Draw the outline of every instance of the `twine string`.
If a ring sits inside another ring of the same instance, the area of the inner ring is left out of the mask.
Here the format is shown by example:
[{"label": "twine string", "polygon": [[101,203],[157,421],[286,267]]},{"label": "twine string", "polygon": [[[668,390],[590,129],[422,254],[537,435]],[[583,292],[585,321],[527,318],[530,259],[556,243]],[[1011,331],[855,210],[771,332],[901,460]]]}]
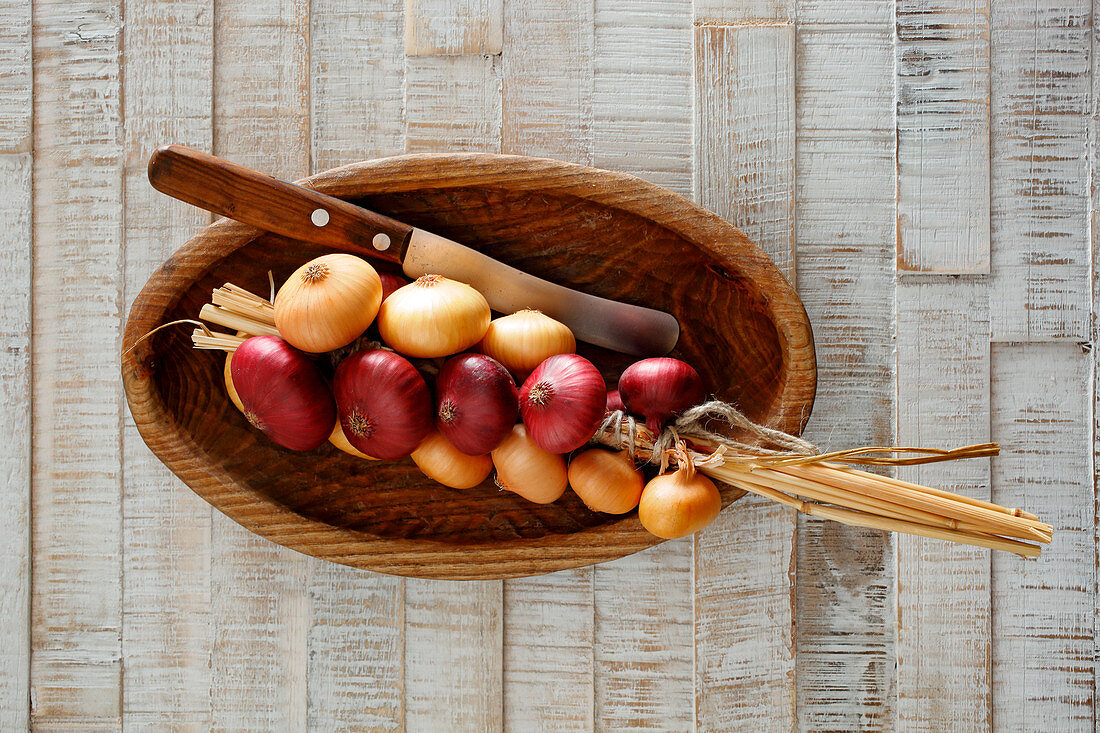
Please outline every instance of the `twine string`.
[{"label": "twine string", "polygon": [[[690,453],[696,466],[731,463],[774,468],[827,463],[831,461],[860,465],[905,466],[997,455],[1000,447],[995,443],[983,443],[950,450],[933,448],[868,446],[825,452],[810,442],[780,430],[755,423],[730,403],[713,400],[685,410],[677,420],[656,435],[620,409],[607,414],[592,439],[610,447],[627,451],[636,458],[659,465],[663,472],[679,441],[686,439],[708,451]],[[741,436],[748,434],[756,442],[746,442]]]},{"label": "twine string", "polygon": [[188,319],[181,319],[163,324],[146,333],[140,337],[128,348],[122,352],[121,357],[124,358],[130,354],[136,347],[162,329],[177,325],[195,325],[202,329],[205,335],[213,338],[215,335],[205,324],[199,321]]}]

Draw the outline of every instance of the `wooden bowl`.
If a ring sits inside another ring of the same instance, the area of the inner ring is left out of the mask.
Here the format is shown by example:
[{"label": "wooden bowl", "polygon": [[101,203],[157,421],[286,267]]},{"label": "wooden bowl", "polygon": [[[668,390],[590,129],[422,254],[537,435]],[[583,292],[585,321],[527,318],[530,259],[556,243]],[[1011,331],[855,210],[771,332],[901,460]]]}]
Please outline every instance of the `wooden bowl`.
[{"label": "wooden bowl", "polygon": [[[402,156],[359,163],[314,175],[302,184],[452,238],[538,276],[594,294],[667,310],[678,317],[683,331],[675,355],[696,366],[713,394],[735,403],[754,420],[797,434],[808,418],[815,393],[816,365],[810,325],[797,294],[765,254],[739,230],[677,194],[634,177],[546,159],[478,154]],[[488,483],[467,491],[449,490],[424,477],[409,460],[368,463],[327,446],[307,454],[284,450],[251,428],[228,400],[222,381],[223,353],[192,350],[188,327],[161,330],[122,359],[123,382],[136,425],[151,450],[196,493],[246,528],[284,546],[331,561],[392,574],[432,578],[485,579],[538,574],[605,561],[644,549],[661,541],[643,530],[635,512],[620,517],[591,512],[571,491],[551,505],[535,505]],[[134,302],[125,330],[123,351],[161,323],[195,317],[215,287],[230,281],[258,293],[268,293],[267,271],[280,283],[300,264],[324,252],[318,245],[282,238],[227,219],[204,228],[159,268]],[[631,359],[581,344],[581,351],[601,368],[611,386]],[[739,498],[743,492],[724,487],[724,504]]]}]

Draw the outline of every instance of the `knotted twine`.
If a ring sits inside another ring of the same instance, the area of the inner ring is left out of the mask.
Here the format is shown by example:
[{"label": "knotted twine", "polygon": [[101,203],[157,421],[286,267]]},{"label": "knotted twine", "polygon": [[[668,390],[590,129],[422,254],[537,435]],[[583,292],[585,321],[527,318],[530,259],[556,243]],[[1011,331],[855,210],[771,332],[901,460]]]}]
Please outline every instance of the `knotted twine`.
[{"label": "knotted twine", "polygon": [[594,441],[621,450],[626,450],[634,457],[658,465],[664,470],[670,457],[676,458],[676,448],[682,439],[713,448],[710,452],[688,451],[695,466],[735,462],[764,467],[792,466],[837,461],[851,464],[901,466],[996,455],[1000,451],[997,443],[984,443],[951,450],[905,447],[867,446],[824,453],[812,443],[800,437],[754,422],[732,404],[715,399],[687,409],[657,435],[620,409],[607,414],[593,437]]}]

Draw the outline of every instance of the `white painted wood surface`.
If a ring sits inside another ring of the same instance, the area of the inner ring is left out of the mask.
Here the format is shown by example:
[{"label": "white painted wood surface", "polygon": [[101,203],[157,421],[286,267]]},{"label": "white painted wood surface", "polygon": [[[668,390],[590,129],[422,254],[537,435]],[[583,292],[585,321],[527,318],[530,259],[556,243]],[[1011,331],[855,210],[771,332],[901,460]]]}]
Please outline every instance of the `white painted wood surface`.
[{"label": "white painted wood surface", "polygon": [[0,452],[0,552],[7,560],[0,569],[0,617],[7,620],[0,628],[0,700],[9,701],[0,706],[0,728],[16,730],[27,727],[29,720],[30,611],[31,571],[30,565],[31,439],[30,395],[31,391],[31,220],[31,157],[29,153],[0,154],[0,216],[8,225],[0,236],[0,268],[9,275],[12,286],[0,293],[0,316],[4,324],[0,329],[0,431],[11,438]]},{"label": "white painted wood surface", "polygon": [[897,0],[896,9],[898,220],[898,270],[944,273],[981,273],[989,270],[990,199],[989,83],[989,0]]},{"label": "white painted wood surface", "polygon": [[[897,655],[897,721],[904,729],[988,730],[991,725],[991,687],[990,552],[909,536],[895,537],[896,557]],[[989,439],[989,356],[987,294],[979,283],[940,278],[927,282],[904,281],[897,287],[897,445],[955,445],[984,442]],[[898,469],[898,478],[938,486],[979,499],[990,500],[990,471],[986,458],[971,461]]]},{"label": "white painted wood surface", "polygon": [[32,474],[31,368],[32,296],[32,126],[31,7],[24,3],[0,6],[0,220],[6,223],[0,234],[0,270],[8,274],[9,285],[0,294],[0,404],[0,432],[11,437],[0,450],[0,556],[8,559],[0,568],[0,617],[8,621],[0,626],[0,701],[0,729],[18,730],[27,728],[30,720],[31,504]]},{"label": "white painted wood surface", "polygon": [[1090,113],[1091,3],[1086,0],[1068,0],[1060,3],[1000,2],[993,5],[991,48],[992,199],[992,230],[990,311],[992,339],[1000,341],[1088,340],[1090,311],[1088,199],[1090,182],[1087,127]]},{"label": "white painted wood surface", "polygon": [[[157,728],[172,725],[206,728],[211,726],[211,657],[214,632],[211,610],[211,507],[191,492],[149,452],[126,410],[122,430],[123,472],[123,675],[122,718],[123,728]],[[124,282],[122,302],[126,313],[150,275],[192,231],[210,220],[206,213],[170,200],[149,188],[146,173],[147,156],[168,137],[207,150],[212,141],[213,14],[203,2],[147,3],[138,1],[125,3],[123,39],[128,63],[123,78],[123,132],[126,150],[123,181],[124,219]],[[177,60],[172,69],[156,61],[167,52]]]},{"label": "white painted wood surface", "polygon": [[33,418],[31,520],[31,715],[34,728],[73,726],[89,730],[112,730],[120,727],[122,691],[122,519],[121,410],[117,362],[121,328],[122,256],[121,22],[121,3],[114,0],[84,0],[80,2],[43,2],[34,6],[33,212],[32,367],[31,414]]},{"label": "white painted wood surface", "polygon": [[[0,729],[463,730],[1088,730],[1094,727],[1097,649],[1096,352],[1095,144],[1094,11],[1087,0],[1054,3],[905,0],[624,0],[466,0],[140,2],[136,0],[12,0],[0,7],[0,262],[10,287],[0,297],[0,426],[13,436],[0,454]],[[170,140],[202,147],[287,177],[400,151],[481,150],[546,155],[634,173],[690,196],[746,227],[797,283],[815,328],[821,383],[808,437],[829,448],[894,440],[939,445],[1002,440],[1001,458],[902,473],[1036,511],[1056,525],[1055,541],[1037,562],[808,520],[756,501],[739,501],[707,533],[595,568],[503,583],[404,581],[308,559],[254,537],[198,500],[148,453],[126,413],[117,376],[117,338],[126,309],[152,269],[208,218],[149,190],[142,171],[150,149]]]},{"label": "white painted wood surface", "polygon": [[996,728],[1006,730],[1090,731],[1094,729],[1094,647],[1092,635],[1095,610],[1095,489],[1090,477],[1090,404],[1081,397],[1088,392],[1092,367],[1089,353],[1073,343],[996,344],[991,351],[991,437],[1007,447],[992,471],[992,500],[1007,506],[1019,506],[1035,496],[1044,496],[1044,516],[1059,529],[1053,543],[1036,562],[1018,563],[996,554],[993,558],[993,658],[993,721]]},{"label": "white painted wood surface", "polygon": [[497,54],[501,53],[503,32],[503,0],[405,0],[405,50],[409,56],[432,55]]},{"label": "white painted wood surface", "polygon": [[[767,720],[778,729],[791,729],[795,724],[794,603],[796,516],[789,508],[748,497],[695,537],[696,721],[705,730],[745,729]],[[696,27],[695,33],[695,197],[698,202],[734,222],[763,247],[789,279],[795,279],[794,166],[795,125],[794,106],[794,27],[787,22]]]}]

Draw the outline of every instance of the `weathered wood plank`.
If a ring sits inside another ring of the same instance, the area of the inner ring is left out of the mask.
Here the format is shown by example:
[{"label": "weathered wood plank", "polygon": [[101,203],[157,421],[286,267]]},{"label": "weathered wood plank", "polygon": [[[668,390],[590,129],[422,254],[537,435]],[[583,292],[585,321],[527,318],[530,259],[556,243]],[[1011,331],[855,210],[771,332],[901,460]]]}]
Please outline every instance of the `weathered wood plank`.
[{"label": "weathered wood plank", "polygon": [[898,270],[946,273],[980,273],[989,271],[990,200],[989,55],[989,0],[944,0],[931,6],[923,0],[899,0],[896,9],[897,126],[898,172]]},{"label": "weathered wood plank", "polygon": [[[1090,78],[1092,95],[1090,100],[1089,141],[1087,152],[1089,157],[1090,209],[1089,245],[1092,255],[1089,261],[1088,273],[1091,285],[1091,308],[1092,320],[1090,331],[1092,377],[1091,381],[1092,429],[1092,447],[1090,470],[1092,474],[1092,487],[1094,495],[1094,516],[1097,522],[1092,539],[1095,550],[1093,561],[1093,572],[1100,576],[1100,350],[1096,347],[1100,337],[1100,241],[1097,215],[1100,210],[1100,172],[1096,163],[1100,155],[1100,118],[1095,114],[1100,92],[1100,75],[1094,70]],[[1097,693],[1100,688],[1100,613],[1094,613],[1092,626],[1093,642],[1093,720],[1097,720]],[[1091,56],[1095,60],[1100,52],[1100,38],[1092,33]],[[1097,596],[1093,603],[1100,603],[1100,581],[1092,590]],[[1094,0],[1092,17],[1094,22],[1100,14]]]},{"label": "weathered wood plank", "polygon": [[405,0],[405,51],[408,56],[465,54],[500,54],[502,49],[503,27],[503,0]]},{"label": "weathered wood plank", "polygon": [[308,642],[308,729],[322,731],[367,730],[376,731],[398,731],[404,729],[404,693],[405,613],[404,582],[396,578],[356,570],[315,559],[310,594],[311,615]]},{"label": "weathered wood plank", "polygon": [[[308,725],[310,730],[401,730],[404,722],[404,579],[360,571],[314,559],[311,570],[308,687]],[[369,9],[348,0],[311,0],[310,68],[311,141],[314,172],[370,158],[398,154],[404,150],[404,45],[402,39],[403,0],[388,0]]]},{"label": "weathered wood plank", "polygon": [[500,152],[501,118],[501,90],[500,59],[490,56],[456,56],[452,57],[409,57],[406,66],[406,152],[474,151]]},{"label": "weathered wood plank", "polygon": [[[210,613],[211,507],[175,478],[148,450],[126,410],[123,427],[123,663],[125,671],[122,705],[123,727],[146,728],[173,725],[207,729],[211,726],[210,667],[214,628]],[[146,160],[155,147],[170,141],[209,150],[212,138],[213,18],[207,2],[151,3],[128,0],[124,6],[126,63],[123,88],[124,110],[122,131],[126,152],[123,186],[125,212],[123,302],[127,310],[155,268],[208,219],[208,214],[154,192],[146,178]]]},{"label": "weathered wood plank", "polygon": [[403,24],[403,0],[382,0],[369,6],[354,0],[310,0],[311,25],[310,48],[311,137],[313,168],[317,171],[369,158],[400,154],[404,151],[404,95],[405,57],[401,36]]},{"label": "weathered wood plank", "polygon": [[[592,731],[594,724],[594,568],[585,568],[536,577],[504,581],[504,722],[507,729],[530,731]],[[555,0],[551,3],[511,0],[505,6],[505,37],[508,43],[503,52],[502,152],[551,157],[586,164],[591,164],[594,44],[593,3],[574,0]]]},{"label": "weathered wood plank", "polygon": [[756,21],[787,21],[792,22],[796,19],[795,3],[789,0],[694,0],[694,20],[697,25],[720,25],[742,23]]},{"label": "weathered wood plank", "polygon": [[1085,340],[1089,337],[1088,226],[1089,166],[1087,153],[1090,94],[1091,4],[1088,0],[1072,0],[1040,5],[1019,0],[993,5],[991,102],[992,142],[992,219],[990,315],[993,340]]},{"label": "weathered wood plank", "polygon": [[[309,559],[251,534],[221,514],[215,513],[212,529],[212,608],[215,625],[214,653],[211,662],[213,727],[222,729],[301,730],[307,725],[306,657],[310,612]],[[228,0],[215,4],[214,29],[214,153],[284,178],[297,178],[309,172],[308,0]]]},{"label": "weathered wood plank", "polygon": [[[796,12],[799,25],[842,22],[849,27],[860,24],[866,24],[870,26],[880,26],[886,24],[892,27],[894,22],[894,0],[796,0]],[[893,102],[893,95],[886,101]]]},{"label": "weathered wood plank", "polygon": [[121,509],[120,392],[117,370],[121,286],[122,172],[120,69],[121,2],[110,0],[46,1],[34,6],[34,149],[32,399],[35,438],[32,447],[32,630],[31,675],[32,727],[41,728],[72,726],[87,729],[119,729],[121,722]]},{"label": "weathered wood plank", "polygon": [[502,57],[503,91],[502,152],[546,156],[587,164],[591,159],[594,27],[593,22],[594,3],[577,0],[555,0],[548,2],[533,0],[509,0],[505,14],[506,36],[510,44]]},{"label": "weathered wood plank", "polygon": [[0,401],[0,431],[11,437],[0,452],[0,554],[8,560],[0,570],[0,617],[9,621],[0,627],[0,701],[0,730],[26,730],[30,724],[31,586],[31,466],[32,432],[31,361],[32,165],[31,7],[29,2],[0,6],[0,219],[7,223],[0,235],[0,270],[8,274],[10,286],[0,293]]},{"label": "weathered wood plank", "polygon": [[695,28],[696,141],[695,200],[733,223],[761,245],[789,278],[794,278],[794,29],[786,24],[700,27]]},{"label": "weathered wood plank", "polygon": [[1096,582],[1095,545],[1095,495],[1089,456],[1091,432],[1088,403],[1080,397],[1089,390],[1091,359],[1077,344],[995,344],[991,351],[991,437],[1004,447],[992,467],[992,500],[1002,505],[1030,508],[1055,527],[1054,539],[1036,562],[1001,553],[993,555],[993,722],[998,730],[1090,731],[1094,729],[1095,677],[1092,640]]},{"label": "weathered wood plank", "polygon": [[0,701],[0,730],[27,730],[30,720],[30,686],[31,500],[31,448],[32,434],[31,411],[31,175],[32,161],[29,153],[0,155],[0,219],[6,223],[0,233],[0,271],[4,272],[9,285],[0,294],[0,397],[0,431],[8,438],[0,455],[0,556],[7,559],[0,568],[0,617],[7,620],[0,627]]},{"label": "weathered wood plank", "polygon": [[30,153],[32,146],[32,42],[31,5],[29,1],[6,3],[0,6],[0,153]]},{"label": "weathered wood plank", "polygon": [[223,516],[215,514],[212,530],[212,613],[215,623],[213,653],[211,659],[211,700],[213,728],[233,730],[305,730],[307,722],[306,659],[310,611],[308,561],[305,557],[253,535]]},{"label": "weathered wood plank", "polygon": [[628,172],[667,187],[685,196],[692,195],[692,32],[690,0],[596,0],[594,15],[595,26],[592,107],[592,134],[591,163],[598,167]]},{"label": "weathered wood plank", "polygon": [[[793,614],[796,514],[773,503],[746,499],[722,515],[695,539],[696,721],[700,730],[721,731],[757,725],[763,720],[776,729],[790,729],[795,725]],[[704,26],[695,28],[695,200],[733,222],[760,244],[792,280],[794,275],[794,29],[789,24],[722,27]]]},{"label": "weathered wood plank", "polygon": [[[894,434],[894,376],[892,343],[894,312],[895,152],[893,128],[893,27],[888,13],[874,7],[849,8],[830,4],[798,29],[798,132],[796,166],[798,288],[814,328],[819,368],[817,398],[806,436],[826,448],[890,444]],[[796,686],[798,730],[848,730],[888,727],[893,715],[893,548],[891,535],[800,515],[797,545]]]},{"label": "weathered wood plank", "polygon": [[[871,24],[860,14],[852,21],[845,13],[833,15],[820,11],[816,23],[800,22],[797,35],[797,73],[796,90],[798,117],[798,135],[820,130],[875,132],[893,137],[894,117],[894,25],[888,20]],[[879,5],[892,5],[886,0],[877,0]]]},{"label": "weathered wood plank", "polygon": [[309,0],[264,0],[257,2],[226,0],[215,7],[214,22],[215,65],[214,70],[214,148],[218,155],[274,175],[292,179],[308,174],[310,145],[309,82]]},{"label": "weathered wood plank", "polygon": [[[690,730],[694,719],[692,540],[665,543],[641,553],[593,567],[595,722],[596,730],[649,729]],[[626,2],[597,0],[595,7],[591,164],[634,174],[690,196],[692,169],[692,56],[691,3],[687,1],[630,0]]]},{"label": "weathered wood plank", "polygon": [[[1091,302],[1092,324],[1090,328],[1092,378],[1091,382],[1092,428],[1092,448],[1090,470],[1093,478],[1092,485],[1094,496],[1094,517],[1097,522],[1092,539],[1096,552],[1093,559],[1093,572],[1100,576],[1100,350],[1096,347],[1100,337],[1100,241],[1097,215],[1100,210],[1100,172],[1096,163],[1100,155],[1100,119],[1095,113],[1100,92],[1100,75],[1094,71],[1091,75],[1091,96],[1090,108],[1093,112],[1089,122],[1089,145],[1087,152],[1089,157],[1090,203],[1090,247],[1092,255],[1089,261],[1088,273],[1091,284]],[[1097,720],[1097,693],[1100,689],[1100,613],[1094,613],[1092,626],[1093,642],[1093,720]],[[1100,52],[1100,40],[1094,32],[1090,51],[1094,60]],[[1092,588],[1095,594],[1094,603],[1100,604],[1100,581]],[[1093,4],[1093,23],[1099,15],[1095,0]]]},{"label": "weathered wood plank", "polygon": [[[503,589],[501,581],[447,582],[412,579],[405,580],[405,726],[410,730],[457,730],[502,731],[503,691]],[[410,152],[469,151],[501,152],[501,76],[498,56],[410,56],[406,66],[406,150]]]},{"label": "weathered wood plank", "polygon": [[409,730],[476,730],[488,733],[502,730],[502,585],[500,581],[474,581],[462,582],[407,579],[405,596],[405,695],[406,725]]},{"label": "weathered wood plank", "polygon": [[[814,328],[819,369],[817,399],[805,436],[825,448],[888,444],[893,441],[894,383],[892,347],[894,250],[889,244],[894,224],[893,196],[894,152],[892,134],[801,131],[798,143],[798,287]],[[798,545],[798,589],[796,649],[799,729],[854,729],[888,725],[893,705],[893,553],[891,536],[800,515]]]},{"label": "weathered wood plank", "polygon": [[[895,537],[897,570],[897,727],[918,730],[988,730],[991,724],[990,667],[990,551],[905,535]],[[983,281],[938,280],[900,283],[897,289],[897,321],[898,445],[960,446],[989,440],[989,376],[988,299]],[[978,459],[897,470],[900,478],[988,500],[990,471],[988,459]]]},{"label": "weathered wood plank", "polygon": [[665,543],[632,556],[594,567],[595,616],[595,707],[597,730],[691,730],[694,719],[694,645],[692,567],[693,543],[689,538]]},{"label": "weathered wood plank", "polygon": [[504,693],[504,724],[509,731],[592,731],[594,721],[593,698],[593,656],[595,643],[592,580],[593,571],[590,567],[503,582],[505,615],[503,654]]}]

